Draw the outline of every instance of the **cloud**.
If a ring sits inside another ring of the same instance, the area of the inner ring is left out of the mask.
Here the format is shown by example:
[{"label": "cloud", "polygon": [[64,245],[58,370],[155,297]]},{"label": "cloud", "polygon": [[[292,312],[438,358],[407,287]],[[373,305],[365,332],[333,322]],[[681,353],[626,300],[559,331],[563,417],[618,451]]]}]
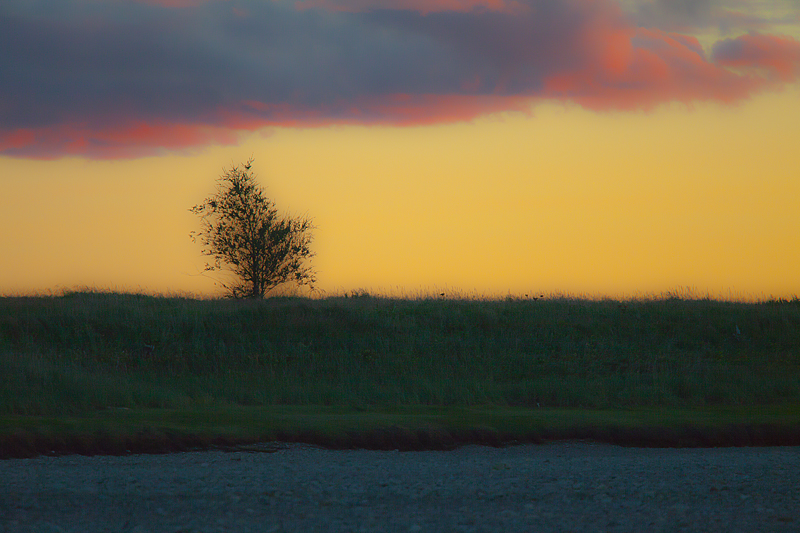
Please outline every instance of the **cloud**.
[{"label": "cloud", "polygon": [[614,109],[648,109],[663,102],[674,101],[690,102],[704,100],[712,100],[728,103],[743,99],[765,85],[762,79],[739,75],[723,68],[718,64],[707,61],[699,42],[693,37],[656,30],[638,28],[628,39],[625,35],[616,37],[607,36],[598,41],[600,53],[598,60],[576,69],[556,73],[547,79],[545,96],[552,98],[570,99],[588,108],[597,110]]},{"label": "cloud", "polygon": [[[238,142],[241,134],[273,126],[315,126],[331,124],[424,124],[470,120],[487,113],[530,112],[532,105],[544,99],[575,102],[594,110],[650,109],[664,102],[706,100],[732,102],[797,78],[796,39],[758,34],[720,42],[709,60],[696,38],[683,33],[638,26],[613,0],[479,0],[426,2],[427,10],[414,0],[396,3],[403,9],[388,9],[389,2],[328,0],[335,9],[278,0],[244,4],[236,0],[164,0],[100,2],[77,0],[62,3],[55,11],[37,0],[8,0],[11,7],[0,21],[0,153],[42,159],[76,154],[91,157],[133,157]],[[518,4],[525,9],[508,11],[507,7]],[[341,10],[344,4],[361,8]]]},{"label": "cloud", "polygon": [[251,130],[245,124],[222,126],[173,123],[167,123],[156,120],[146,122],[131,120],[119,126],[102,128],[91,128],[79,123],[71,123],[35,128],[20,128],[7,135],[0,135],[0,153],[12,156],[42,159],[52,159],[67,155],[79,155],[92,158],[106,159],[111,158],[133,158],[153,155],[163,152],[178,152],[212,144],[228,145],[236,143],[244,132]]},{"label": "cloud", "polygon": [[800,11],[796,3],[792,4],[795,0],[774,0],[770,2],[771,11],[766,11],[761,3],[750,0],[635,0],[627,2],[637,26],[675,32],[690,32],[714,27],[723,33],[758,30],[767,32],[775,25],[800,22]]},{"label": "cloud", "polygon": [[154,5],[169,8],[180,8],[195,7],[215,0],[134,0],[142,3]]},{"label": "cloud", "polygon": [[745,69],[745,70],[766,72],[767,76],[787,83],[797,78],[800,73],[800,42],[792,38],[758,34],[750,34],[733,39],[728,39],[716,43],[713,49],[713,57],[715,62],[723,66]]},{"label": "cloud", "polygon": [[669,31],[688,31],[694,28],[700,28],[721,23],[720,10],[715,0],[655,0],[639,4],[636,13],[636,21],[639,26],[650,28],[656,28]]},{"label": "cloud", "polygon": [[447,11],[459,11],[463,12],[478,11],[492,11],[510,13],[519,13],[527,11],[527,7],[523,2],[514,0],[296,0],[295,5],[298,10],[315,9],[321,9],[331,11],[354,12],[365,12],[381,10],[404,10],[415,11],[423,14]]}]

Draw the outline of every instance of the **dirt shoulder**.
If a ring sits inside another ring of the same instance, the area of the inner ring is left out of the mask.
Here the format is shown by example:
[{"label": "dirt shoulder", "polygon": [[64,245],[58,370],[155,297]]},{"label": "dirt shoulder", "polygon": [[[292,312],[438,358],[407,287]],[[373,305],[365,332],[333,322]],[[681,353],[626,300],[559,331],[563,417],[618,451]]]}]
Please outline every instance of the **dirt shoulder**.
[{"label": "dirt shoulder", "polygon": [[135,453],[162,453],[208,449],[231,449],[263,442],[306,443],[332,449],[412,450],[449,450],[471,444],[494,446],[569,440],[586,440],[623,446],[662,447],[800,446],[800,409],[796,406],[779,406],[756,408],[593,410],[567,409],[528,409],[501,407],[412,407],[389,410],[356,410],[335,407],[283,406],[279,407],[233,407],[226,409],[188,411],[155,409],[144,410],[110,409],[73,417],[47,417],[13,416],[0,417],[0,458],[19,458],[43,455],[123,455]]}]

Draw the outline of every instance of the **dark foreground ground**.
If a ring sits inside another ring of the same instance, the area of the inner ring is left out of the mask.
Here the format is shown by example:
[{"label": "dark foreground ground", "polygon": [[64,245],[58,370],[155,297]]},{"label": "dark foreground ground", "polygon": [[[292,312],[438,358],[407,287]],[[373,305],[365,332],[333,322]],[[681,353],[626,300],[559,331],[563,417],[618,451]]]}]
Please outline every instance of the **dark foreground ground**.
[{"label": "dark foreground ground", "polygon": [[356,449],[413,451],[434,450],[452,450],[467,445],[480,445],[498,447],[527,443],[537,444],[568,440],[583,440],[629,447],[679,448],[690,447],[731,447],[800,446],[800,425],[796,421],[704,424],[687,422],[667,425],[633,425],[605,420],[559,425],[536,425],[516,428],[503,424],[490,425],[480,424],[467,425],[444,422],[434,423],[419,421],[404,425],[377,423],[367,415],[363,415],[363,427],[358,428],[359,418],[356,414],[349,424],[322,419],[315,424],[246,434],[238,428],[210,428],[204,431],[170,427],[142,427],[86,429],[82,431],[42,429],[38,426],[9,428],[0,437],[0,459],[35,457],[41,455],[125,455],[146,453],[151,454],[207,450],[241,451],[251,445],[267,441],[310,444],[334,450]]},{"label": "dark foreground ground", "polygon": [[234,452],[214,451],[154,455],[41,457],[0,461],[0,532],[75,531],[174,532],[259,531],[343,531],[458,531],[707,532],[788,532],[800,529],[800,447],[757,448],[675,449],[636,448],[578,442],[504,447],[465,446],[452,451],[398,452],[394,451],[328,450],[313,446],[271,442]]}]

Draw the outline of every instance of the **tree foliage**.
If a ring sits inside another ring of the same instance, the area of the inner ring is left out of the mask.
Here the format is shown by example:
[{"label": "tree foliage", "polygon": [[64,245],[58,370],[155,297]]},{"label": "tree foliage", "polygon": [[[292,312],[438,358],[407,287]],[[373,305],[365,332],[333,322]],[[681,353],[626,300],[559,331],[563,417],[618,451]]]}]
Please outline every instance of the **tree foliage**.
[{"label": "tree foliage", "polygon": [[314,287],[315,273],[307,263],[314,254],[310,250],[312,224],[310,219],[304,217],[292,218],[279,215],[274,203],[265,196],[264,191],[257,183],[251,169],[253,158],[241,166],[233,166],[220,177],[217,183],[217,193],[189,210],[200,217],[202,230],[190,234],[194,242],[199,239],[204,248],[202,254],[213,258],[213,262],[206,264],[206,271],[226,270],[234,274],[237,279],[230,283],[220,282],[232,297],[240,298],[245,297],[260,298],[279,285],[288,282]]}]

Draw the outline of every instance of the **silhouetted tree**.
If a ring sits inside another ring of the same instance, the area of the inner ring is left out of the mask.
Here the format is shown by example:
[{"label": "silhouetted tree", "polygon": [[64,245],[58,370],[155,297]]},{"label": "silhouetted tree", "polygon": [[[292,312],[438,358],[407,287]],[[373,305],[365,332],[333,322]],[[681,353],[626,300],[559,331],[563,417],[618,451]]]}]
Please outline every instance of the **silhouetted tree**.
[{"label": "silhouetted tree", "polygon": [[193,241],[199,239],[204,246],[203,254],[214,258],[213,264],[206,264],[206,271],[229,270],[239,279],[231,284],[220,282],[233,298],[245,297],[260,298],[277,286],[286,282],[292,282],[313,287],[315,275],[311,267],[304,263],[314,255],[310,250],[312,223],[308,218],[293,218],[280,216],[273,202],[266,198],[263,190],[256,182],[251,168],[253,161],[252,157],[241,167],[233,166],[218,179],[217,193],[189,210],[201,217],[202,231],[189,234]]}]

